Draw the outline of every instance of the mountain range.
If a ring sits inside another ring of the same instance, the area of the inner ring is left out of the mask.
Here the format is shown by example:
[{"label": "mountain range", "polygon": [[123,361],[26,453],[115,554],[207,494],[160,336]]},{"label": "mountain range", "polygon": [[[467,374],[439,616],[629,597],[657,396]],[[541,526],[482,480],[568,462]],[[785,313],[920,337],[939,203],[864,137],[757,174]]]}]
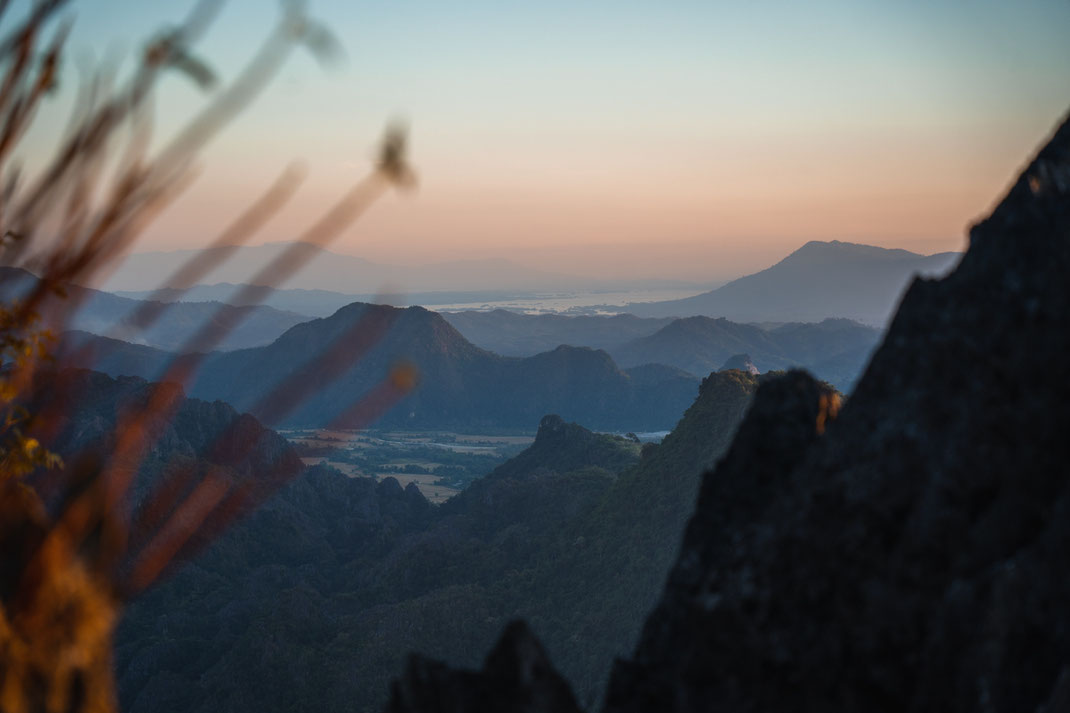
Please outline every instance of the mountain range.
[{"label": "mountain range", "polygon": [[[660,302],[634,302],[623,306],[601,305],[599,311],[659,319],[694,316],[722,317],[741,323],[819,322],[829,318],[845,318],[883,328],[912,277],[944,274],[962,255],[953,251],[926,256],[907,251],[836,241],[810,241],[769,268],[692,297]],[[288,287],[271,289],[263,304],[311,316],[325,316],[354,301],[377,302],[399,306],[490,303],[533,298],[537,292],[562,291],[635,290],[645,288],[702,289],[698,284],[670,280],[620,281],[577,278],[533,270],[502,261],[461,261],[416,268],[388,266],[307,246],[311,263],[297,275]],[[293,244],[280,243],[238,248],[236,257],[210,276],[216,283],[185,286],[186,292],[162,290],[155,298],[167,300],[231,302],[241,284],[252,279],[255,269]],[[163,283],[173,270],[197,251],[133,254],[105,288],[139,300]],[[523,355],[503,348],[494,350],[507,355]],[[610,343],[588,345],[606,349]],[[529,324],[538,333],[541,325]]]},{"label": "mountain range", "polygon": [[[779,326],[770,330],[703,317],[671,321],[619,316],[522,315],[502,311],[440,315],[417,307],[404,309],[356,303],[328,317],[299,323],[265,346],[207,354],[188,392],[197,398],[220,399],[276,425],[324,426],[333,422],[386,378],[392,368],[401,361],[415,365],[421,376],[419,386],[380,422],[391,427],[479,430],[528,430],[549,411],[606,430],[655,431],[668,429],[690,401],[699,378],[720,368],[730,357],[746,353],[763,372],[802,364],[845,391],[849,389],[879,338],[879,331],[845,320]],[[76,363],[112,374],[162,379],[167,365],[180,356],[169,351],[86,334],[68,333],[65,354],[74,355],[73,345],[94,344],[93,357],[79,356]],[[470,331],[521,352],[555,343],[553,348],[523,357],[502,357],[466,340],[447,320],[454,320]],[[310,397],[291,412],[278,415],[270,397],[273,389],[288,379]],[[173,317],[215,303],[173,304],[167,320],[150,332],[159,341],[180,341],[184,332],[168,333]],[[131,301],[96,292],[97,307],[90,314],[105,315],[113,300],[125,309]],[[610,351],[566,345],[563,341],[585,339],[615,345]],[[317,365],[316,358],[330,350],[337,373],[330,377]],[[362,353],[355,366],[340,362]],[[626,339],[654,329],[648,336]]]},{"label": "mountain range", "polygon": [[[382,382],[401,361],[417,368],[420,385],[378,421],[383,426],[410,428],[461,429],[485,432],[532,429],[545,413],[555,413],[603,430],[642,431],[668,430],[693,399],[700,379],[672,367],[652,364],[621,370],[606,351],[562,345],[551,351],[524,358],[503,357],[473,346],[439,315],[419,307],[403,308],[358,303],[343,308],[330,317],[300,323],[265,347],[208,354],[188,389],[192,397],[223,400],[274,425],[324,426],[331,423]],[[69,333],[61,353],[74,359],[76,345],[93,344],[93,362],[84,364],[110,374],[160,378],[175,354],[91,335]],[[291,414],[273,415],[278,406],[271,391],[287,380],[308,397]],[[330,353],[328,369],[316,358]]]},{"label": "mountain range", "polygon": [[628,304],[615,310],[643,317],[677,317],[700,316],[722,317],[739,322],[817,322],[831,317],[852,319],[872,326],[883,327],[894,312],[902,293],[915,275],[930,276],[943,274],[959,261],[961,253],[949,252],[926,256],[899,249],[890,249],[837,241],[811,241],[769,268],[733,281],[712,291],[687,298],[670,301]]},{"label": "mountain range", "polygon": [[[234,329],[228,329],[217,348],[225,350],[268,344],[288,329],[306,320],[306,316],[265,306],[234,306],[217,302],[184,302],[165,305],[127,298],[67,283],[62,287],[68,301],[80,305],[69,322],[63,322],[59,310],[64,304],[55,301],[47,302],[42,318],[45,325],[61,329],[73,329],[99,334],[106,334],[114,338],[167,350],[181,350],[205,325],[238,323]],[[0,300],[8,301],[28,293],[37,283],[38,277],[22,269],[0,266]],[[136,319],[137,313],[146,306],[160,308],[160,318],[146,329]]]},{"label": "mountain range", "polygon": [[[847,392],[861,371],[870,353],[878,344],[881,334],[879,330],[845,319],[828,319],[818,323],[791,323],[769,329],[706,317],[690,317],[672,321],[653,334],[635,339],[611,350],[614,359],[624,367],[648,363],[666,364],[697,375],[704,375],[721,368],[734,356],[745,354],[760,371],[782,370],[793,367],[803,367]],[[830,360],[840,360],[840,370],[828,368]]]},{"label": "mountain range", "polygon": [[[845,320],[828,320],[819,324],[782,325],[769,329],[700,317],[680,320],[635,317],[631,315],[568,316],[555,314],[529,315],[502,310],[444,313],[440,316],[475,346],[505,356],[533,357],[565,345],[605,350],[625,369],[652,364],[667,364],[699,378],[721,367],[729,357],[746,352],[762,371],[803,365],[847,391],[880,336],[876,330]],[[227,333],[218,348],[222,352],[269,345],[291,328],[308,320],[301,315],[264,306],[233,306],[216,302],[148,303],[70,284],[63,288],[70,301],[81,304],[68,328],[129,342],[131,347],[102,340],[104,360],[97,366],[111,373],[155,377],[172,356],[148,348],[171,352],[188,347],[192,338],[206,325],[224,324],[237,318],[239,327]],[[33,274],[14,268],[0,268],[0,298],[11,299],[37,284]],[[399,348],[395,354],[418,353],[420,341],[441,338],[456,340],[456,335],[434,337],[438,324],[423,337],[413,334],[413,343]],[[146,330],[135,324],[137,311],[145,307],[160,308],[160,318]],[[195,393],[213,398],[221,394],[195,386]],[[295,348],[280,359],[299,358],[304,354]],[[463,346],[443,347],[447,353],[462,354]],[[213,367],[224,362],[216,354],[208,359]],[[224,392],[228,398],[241,400],[233,390]]]},{"label": "mountain range", "polygon": [[473,344],[497,353],[527,356],[565,344],[578,344],[606,350],[618,364],[626,368],[647,364],[661,364],[676,367],[701,378],[719,369],[734,355],[747,354],[758,369],[764,371],[803,367],[845,391],[849,390],[881,336],[880,330],[846,319],[827,319],[818,323],[791,323],[762,327],[706,317],[671,318],[640,318],[630,315],[569,316],[554,314],[528,315],[502,310],[441,313],[443,317]]},{"label": "mountain range", "polygon": [[[768,269],[696,297],[664,303],[636,303],[626,307],[638,313],[697,313],[674,323],[671,317],[642,317],[631,314],[599,315],[522,314],[502,310],[443,313],[444,318],[475,346],[504,356],[531,357],[567,345],[605,350],[625,369],[653,363],[673,366],[699,377],[719,368],[731,357],[746,353],[761,371],[801,365],[843,390],[849,390],[879,338],[878,330],[833,315],[852,315],[869,324],[882,324],[910,276],[943,270],[957,258],[957,252],[924,257],[910,252],[835,242],[810,242]],[[141,335],[123,325],[109,335],[169,350],[180,347],[196,325],[193,317],[212,318],[218,306],[182,301],[150,332]],[[265,307],[240,306],[254,316],[224,342],[223,350],[266,345],[300,320],[294,312],[273,311]],[[337,306],[352,295],[320,289],[272,290],[267,302],[288,305],[307,314],[333,315]],[[74,322],[74,328],[97,333],[108,332],[109,322],[122,322],[136,304],[105,293],[95,293],[88,309]],[[240,284],[196,285],[187,293],[162,290],[161,299],[231,298]],[[144,274],[153,274],[153,260],[159,268],[189,256],[185,253],[153,253],[134,258],[147,261]],[[240,249],[241,255],[263,262],[285,249],[286,243]],[[314,263],[323,262],[333,269],[349,269],[352,258],[324,259],[332,254],[310,247]],[[719,320],[702,315],[735,315]],[[743,323],[744,319],[764,322],[759,325]]]},{"label": "mountain range", "polygon": [[488,311],[441,312],[443,318],[459,331],[466,339],[483,348],[505,356],[528,356],[553,349],[562,344],[583,346],[610,351],[634,339],[650,335],[671,322],[671,318],[640,318],[626,314],[608,316],[600,315],[526,314],[502,309]]}]

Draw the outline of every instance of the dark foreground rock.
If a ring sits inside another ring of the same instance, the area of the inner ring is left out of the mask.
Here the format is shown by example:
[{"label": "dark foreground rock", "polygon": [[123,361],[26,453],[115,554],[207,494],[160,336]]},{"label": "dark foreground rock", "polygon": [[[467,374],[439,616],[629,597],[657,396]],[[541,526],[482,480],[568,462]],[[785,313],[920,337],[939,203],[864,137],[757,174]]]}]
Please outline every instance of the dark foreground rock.
[{"label": "dark foreground rock", "polygon": [[[916,280],[906,295],[882,346],[837,419],[835,398],[814,381],[796,372],[763,385],[728,454],[704,482],[675,567],[631,660],[618,662],[606,698],[606,711],[1065,711],[1070,698],[1070,521],[1070,279],[1070,123],[1064,123],[990,216],[971,230],[970,249],[955,272],[941,280]],[[499,709],[507,709],[511,693],[503,691]],[[420,699],[410,678],[408,701]],[[435,686],[452,675],[439,668]]]},{"label": "dark foreground rock", "polygon": [[543,711],[554,711],[558,713],[579,713],[580,709],[567,683],[554,669],[541,645],[524,622],[516,620],[507,626],[500,640],[488,657],[481,671],[454,671],[444,664],[417,656],[411,656],[405,675],[392,686],[392,695],[388,710],[392,713],[413,713],[431,711],[438,713],[537,713]]}]

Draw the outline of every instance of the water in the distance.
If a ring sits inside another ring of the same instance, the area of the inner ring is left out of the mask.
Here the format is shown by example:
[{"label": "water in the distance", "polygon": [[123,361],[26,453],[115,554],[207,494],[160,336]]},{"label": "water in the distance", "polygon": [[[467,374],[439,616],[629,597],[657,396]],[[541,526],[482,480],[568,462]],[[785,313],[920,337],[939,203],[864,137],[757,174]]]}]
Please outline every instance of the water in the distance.
[{"label": "water in the distance", "polygon": [[534,314],[549,313],[597,314],[611,311],[598,308],[605,306],[621,306],[629,303],[671,300],[693,296],[705,291],[701,289],[658,289],[609,292],[559,292],[535,294],[520,298],[483,302],[459,302],[444,304],[424,303],[425,306],[436,311],[455,311],[503,309],[516,312]]}]

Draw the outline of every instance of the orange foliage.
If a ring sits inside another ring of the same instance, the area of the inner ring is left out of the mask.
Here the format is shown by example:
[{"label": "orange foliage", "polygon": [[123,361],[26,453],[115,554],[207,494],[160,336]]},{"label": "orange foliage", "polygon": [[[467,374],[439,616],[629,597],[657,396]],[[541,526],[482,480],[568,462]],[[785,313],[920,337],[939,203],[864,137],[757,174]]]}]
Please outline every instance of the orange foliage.
[{"label": "orange foliage", "polygon": [[[323,60],[335,55],[337,47],[326,28],[304,15],[297,4],[286,5],[276,27],[235,80],[212,97],[201,112],[155,155],[149,155],[152,91],[163,72],[179,72],[206,90],[216,83],[212,70],[191,51],[219,3],[202,1],[185,23],[149,41],[130,80],[107,93],[93,86],[75,108],[71,130],[40,174],[28,183],[8,160],[45,96],[53,89],[68,28],[56,20],[66,0],[39,1],[0,46],[0,264],[25,267],[40,279],[18,302],[0,306],[0,539],[5,558],[0,573],[0,711],[109,711],[116,705],[111,668],[111,636],[122,604],[296,474],[290,470],[269,474],[264,488],[179,466],[151,494],[132,526],[124,503],[133,478],[165,423],[178,409],[180,390],[157,387],[146,405],[120,416],[113,449],[102,461],[87,459],[76,464],[59,512],[50,514],[22,480],[35,469],[63,466],[34,435],[58,433],[67,415],[63,403],[48,404],[35,415],[21,406],[48,358],[52,335],[40,328],[37,316],[46,307],[61,329],[80,306],[62,293],[66,283],[88,284],[120,260],[150,221],[189,184],[198,153],[255,98],[296,47],[304,47]],[[406,158],[406,133],[397,126],[387,129],[375,170],[351,188],[300,237],[304,243],[325,247],[389,188],[415,183]],[[214,247],[242,245],[282,207],[301,183],[300,171],[290,168],[210,244]],[[387,322],[360,323],[312,362],[320,386],[339,376],[391,328]],[[415,370],[402,365],[348,411],[346,423],[368,424],[417,384]],[[268,265],[237,298],[241,304],[255,303],[304,264],[312,251],[299,243]],[[234,319],[209,319],[182,352],[207,352],[238,325]],[[300,374],[280,385],[267,400],[276,415],[285,415],[309,395]],[[193,285],[219,262],[195,256],[160,287]],[[164,378],[181,386],[197,371],[200,356],[176,359]],[[166,312],[167,305],[148,302],[135,316],[137,327],[148,328]],[[214,446],[247,455],[253,446],[228,430]],[[101,169],[116,144],[122,145],[120,162],[110,178]],[[82,350],[76,357],[83,364],[93,356]],[[9,8],[0,0],[0,17]]]}]

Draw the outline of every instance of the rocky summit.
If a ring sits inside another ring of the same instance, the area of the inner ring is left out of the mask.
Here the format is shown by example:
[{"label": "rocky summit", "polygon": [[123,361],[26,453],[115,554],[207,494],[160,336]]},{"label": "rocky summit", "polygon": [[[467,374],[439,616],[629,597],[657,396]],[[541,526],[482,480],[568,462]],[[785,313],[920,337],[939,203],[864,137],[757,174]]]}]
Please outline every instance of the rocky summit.
[{"label": "rocky summit", "polygon": [[[1070,553],[1070,405],[1070,163],[1069,121],[1026,167],[992,215],[970,229],[970,248],[955,272],[942,279],[916,279],[906,294],[884,341],[843,410],[832,392],[799,371],[763,383],[725,459],[707,473],[677,561],[632,657],[616,665],[603,706],[608,711],[1057,711],[1070,705],[1070,579],[1064,572]],[[395,711],[495,709],[485,697],[472,709],[458,692],[474,674],[436,670],[433,678],[407,675],[395,689]],[[540,668],[540,676],[517,678],[523,690],[484,686],[479,690],[500,697],[500,710],[553,710],[554,691],[532,692],[533,685],[558,686],[557,680]],[[425,696],[430,686],[451,692],[449,699]]]},{"label": "rocky summit", "polygon": [[744,353],[732,356],[722,365],[718,371],[735,370],[740,370],[756,376],[759,372],[758,368],[755,366],[749,354]]}]

